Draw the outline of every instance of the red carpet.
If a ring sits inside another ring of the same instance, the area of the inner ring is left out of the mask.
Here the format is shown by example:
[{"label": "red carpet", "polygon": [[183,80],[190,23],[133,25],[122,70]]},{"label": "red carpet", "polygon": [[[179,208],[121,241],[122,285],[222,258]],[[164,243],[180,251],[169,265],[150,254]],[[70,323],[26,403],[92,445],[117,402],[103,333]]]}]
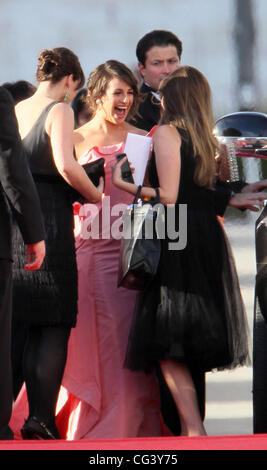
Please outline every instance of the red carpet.
[{"label": "red carpet", "polygon": [[21,440],[7,441],[1,441],[0,446],[0,451],[5,450],[63,450],[87,451],[106,450],[118,450],[122,451],[127,450],[144,450],[148,451],[163,450],[267,450],[267,434],[256,434],[258,435],[230,436],[223,436],[193,437],[189,438],[185,437],[143,438],[133,439],[111,440],[91,440],[69,441],[25,441]]}]

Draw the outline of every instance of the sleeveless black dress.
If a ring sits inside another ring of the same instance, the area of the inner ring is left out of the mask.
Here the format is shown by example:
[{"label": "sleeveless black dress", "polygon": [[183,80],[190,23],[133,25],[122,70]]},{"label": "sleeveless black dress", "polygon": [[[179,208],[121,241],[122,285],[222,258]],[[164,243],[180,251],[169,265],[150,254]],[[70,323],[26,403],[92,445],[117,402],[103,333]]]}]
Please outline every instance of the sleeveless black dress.
[{"label": "sleeveless black dress", "polygon": [[73,214],[70,188],[58,172],[53,159],[50,139],[45,130],[45,123],[49,110],[58,102],[54,102],[46,107],[29,133],[22,141],[39,195],[46,233],[46,256],[40,269],[36,271],[24,271],[25,255],[25,247],[18,229],[14,226],[13,247],[14,260],[13,273],[13,314],[15,323],[26,325],[55,325],[71,327],[75,326],[77,311],[77,272],[75,252]]},{"label": "sleeveless black dress", "polygon": [[[193,179],[195,164],[191,145],[183,137],[181,148],[181,174],[178,198],[175,206],[176,230],[179,231],[179,204],[187,204],[187,243],[185,248],[180,250],[169,250],[169,244],[179,240],[169,240],[167,233],[161,244],[161,258],[157,275],[147,290],[140,295],[130,335],[125,365],[132,370],[140,369],[150,372],[159,359],[174,359],[185,361],[189,366],[202,371],[229,368],[249,363],[248,340],[248,327],[237,276],[231,250],[222,226],[216,215],[215,191],[197,186]],[[154,155],[152,155],[149,171],[150,182],[153,187],[159,186]]]}]

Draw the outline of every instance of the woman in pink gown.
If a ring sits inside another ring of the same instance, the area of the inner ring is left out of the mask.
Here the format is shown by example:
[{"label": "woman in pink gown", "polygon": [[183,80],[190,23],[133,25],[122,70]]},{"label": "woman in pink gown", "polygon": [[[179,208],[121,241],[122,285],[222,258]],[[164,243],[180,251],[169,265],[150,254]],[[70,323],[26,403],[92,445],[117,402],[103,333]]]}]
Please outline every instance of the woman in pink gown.
[{"label": "woman in pink gown", "polygon": [[116,162],[116,154],[123,152],[127,133],[145,134],[142,130],[136,128],[125,122],[126,117],[135,112],[138,102],[138,91],[135,78],[127,67],[116,61],[108,61],[95,69],[90,75],[87,87],[88,101],[94,113],[92,120],[75,131],[75,149],[78,160],[81,164],[101,158],[105,158],[105,194],[101,203],[93,204],[75,205],[75,227],[78,274],[78,315],[76,328],[72,330],[69,342],[68,357],[58,404],[57,424],[62,437],[68,439],[126,438],[141,436],[161,436],[160,408],[157,382],[155,377],[140,373],[131,372],[123,367],[131,322],[136,299],[136,292],[117,287],[118,263],[120,246],[119,217],[126,206],[132,202],[132,196],[114,186],[111,180],[112,165]]}]

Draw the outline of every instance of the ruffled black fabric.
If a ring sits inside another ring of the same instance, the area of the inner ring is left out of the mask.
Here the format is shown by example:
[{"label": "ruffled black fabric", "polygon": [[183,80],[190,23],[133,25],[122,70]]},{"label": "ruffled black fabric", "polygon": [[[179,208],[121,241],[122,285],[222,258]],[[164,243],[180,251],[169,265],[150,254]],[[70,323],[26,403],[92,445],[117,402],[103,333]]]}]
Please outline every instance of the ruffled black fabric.
[{"label": "ruffled black fabric", "polygon": [[39,194],[46,232],[46,256],[40,269],[36,271],[24,271],[25,255],[25,248],[18,228],[14,228],[13,247],[14,255],[13,278],[13,309],[15,322],[27,325],[51,325],[74,326],[76,322],[77,308],[77,274],[73,226],[73,213],[69,195],[64,186],[43,182],[37,182],[36,186]]},{"label": "ruffled black fabric", "polygon": [[[177,359],[203,371],[209,371],[215,369],[229,369],[250,363],[249,354],[249,330],[232,253],[222,226],[216,215],[213,191],[197,187],[193,181],[194,161],[188,144],[182,143],[182,157],[181,180],[178,198],[175,208],[177,222],[179,218],[179,203],[187,203],[187,246],[181,250],[169,250],[169,243],[175,240],[163,239],[160,264],[157,276],[147,290],[139,296],[129,341],[125,365],[132,370],[140,370],[151,371],[160,359]],[[159,185],[155,174],[155,161],[152,157],[150,173],[152,186]]]}]

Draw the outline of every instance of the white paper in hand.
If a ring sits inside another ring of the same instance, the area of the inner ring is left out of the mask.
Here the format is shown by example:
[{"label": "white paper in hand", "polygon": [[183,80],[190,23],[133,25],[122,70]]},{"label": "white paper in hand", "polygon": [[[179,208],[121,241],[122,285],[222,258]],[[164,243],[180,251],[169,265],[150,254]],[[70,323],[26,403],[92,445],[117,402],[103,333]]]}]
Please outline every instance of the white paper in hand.
[{"label": "white paper in hand", "polygon": [[144,177],[151,148],[152,141],[152,137],[149,137],[133,133],[128,133],[124,149],[128,159],[131,163],[131,165],[135,170],[133,174],[133,177],[136,184],[139,185],[143,184]]}]

